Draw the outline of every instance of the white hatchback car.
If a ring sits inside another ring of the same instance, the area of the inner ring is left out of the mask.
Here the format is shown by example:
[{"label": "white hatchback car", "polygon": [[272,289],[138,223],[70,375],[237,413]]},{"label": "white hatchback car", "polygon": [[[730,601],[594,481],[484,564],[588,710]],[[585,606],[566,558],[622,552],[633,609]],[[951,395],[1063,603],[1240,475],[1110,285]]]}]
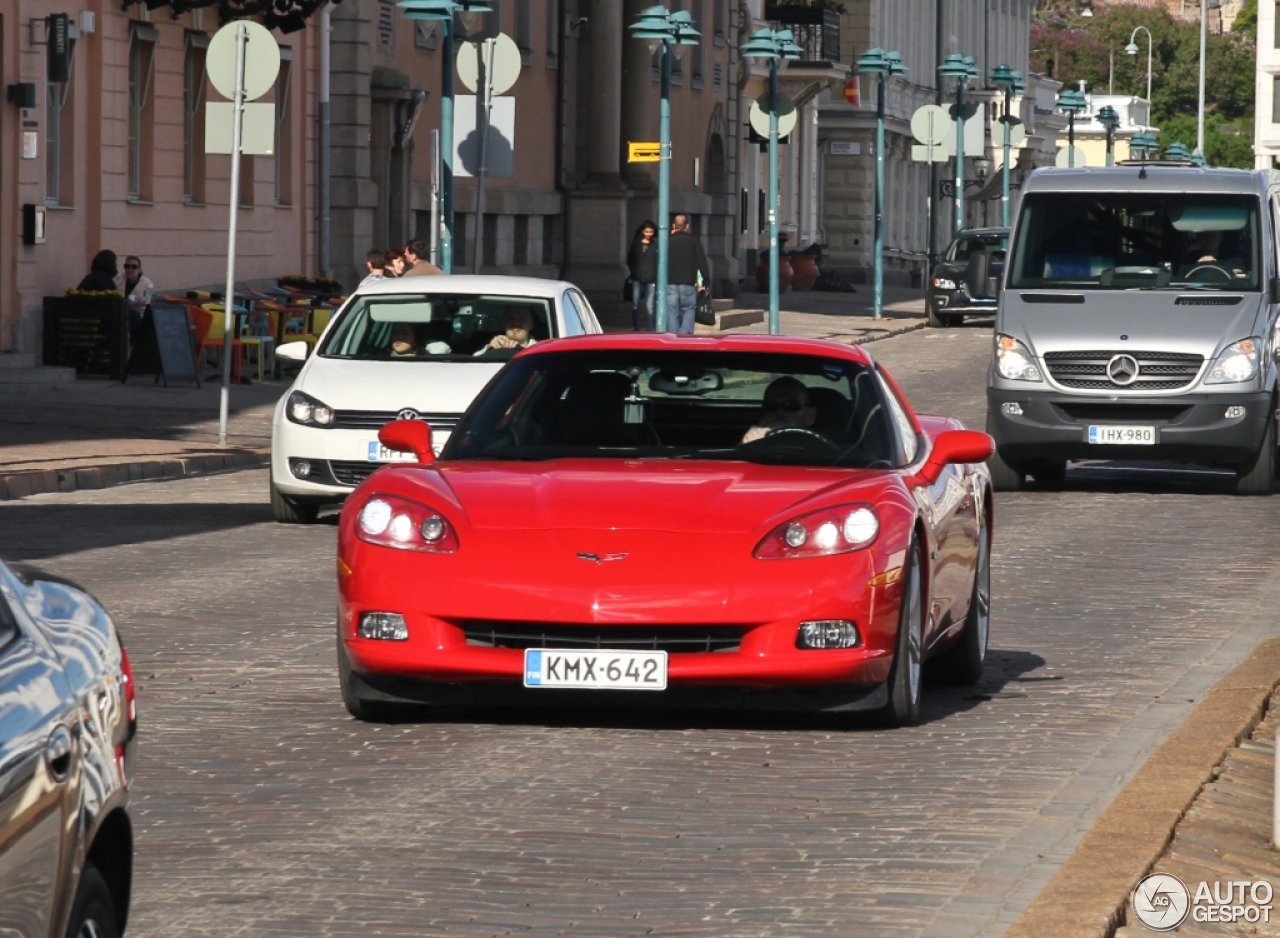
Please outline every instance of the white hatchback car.
[{"label": "white hatchback car", "polygon": [[490,348],[490,341],[506,332],[508,318],[531,320],[533,341],[602,332],[595,314],[579,289],[567,282],[503,276],[432,276],[382,280],[355,293],[333,317],[308,361],[305,342],[284,344],[276,352],[284,361],[306,361],[295,381],[274,410],[270,492],[274,518],[281,522],[308,523],[314,520],[321,505],[340,501],[381,465],[405,457],[378,444],[378,430],[391,420],[417,417],[430,424],[437,453],[471,402],[516,350]]}]

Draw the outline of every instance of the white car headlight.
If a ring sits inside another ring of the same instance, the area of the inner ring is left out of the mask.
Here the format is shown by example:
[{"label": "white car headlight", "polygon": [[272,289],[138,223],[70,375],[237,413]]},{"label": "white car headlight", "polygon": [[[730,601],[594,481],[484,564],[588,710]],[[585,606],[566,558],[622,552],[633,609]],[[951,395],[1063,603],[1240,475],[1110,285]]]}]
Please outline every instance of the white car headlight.
[{"label": "white car headlight", "polygon": [[291,393],[286,403],[286,414],[289,420],[296,423],[312,426],[327,427],[333,423],[334,414],[332,409],[319,401],[300,391]]},{"label": "white car headlight", "polygon": [[1004,379],[1038,382],[1042,381],[1042,377],[1033,357],[1024,344],[1008,335],[997,335],[996,340],[995,364],[997,374]]},{"label": "white car headlight", "polygon": [[1254,379],[1258,375],[1261,341],[1255,338],[1250,338],[1234,343],[1222,352],[1212,366],[1204,383],[1208,385],[1246,382]]},{"label": "white car headlight", "polygon": [[933,280],[933,285],[935,289],[952,290],[956,290],[956,283],[950,279],[934,277]]}]

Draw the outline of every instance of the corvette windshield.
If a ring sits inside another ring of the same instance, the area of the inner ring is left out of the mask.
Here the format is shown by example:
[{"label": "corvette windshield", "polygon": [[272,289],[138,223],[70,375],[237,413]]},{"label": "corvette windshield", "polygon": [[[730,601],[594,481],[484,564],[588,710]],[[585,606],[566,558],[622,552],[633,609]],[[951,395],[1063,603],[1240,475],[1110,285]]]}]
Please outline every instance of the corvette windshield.
[{"label": "corvette windshield", "polygon": [[424,295],[372,294],[357,297],[343,313],[318,352],[321,357],[363,360],[412,361],[473,360],[475,356],[508,357],[515,353],[485,349],[492,339],[505,333],[510,322],[518,320],[529,325],[528,336],[535,341],[554,337],[552,299],[497,295],[438,294]]},{"label": "corvette windshield", "polygon": [[1011,288],[1130,289],[1180,289],[1255,291],[1260,287],[1258,197],[1193,193],[1090,193],[1066,192],[1030,194],[1025,197],[1012,263]]},{"label": "corvette windshield", "polygon": [[620,351],[561,352],[528,356],[510,363],[472,406],[447,443],[441,459],[547,459],[565,457],[703,459],[744,460],[777,464],[879,468],[901,466],[903,448],[885,400],[886,388],[873,368],[854,362],[801,355],[639,349]]}]

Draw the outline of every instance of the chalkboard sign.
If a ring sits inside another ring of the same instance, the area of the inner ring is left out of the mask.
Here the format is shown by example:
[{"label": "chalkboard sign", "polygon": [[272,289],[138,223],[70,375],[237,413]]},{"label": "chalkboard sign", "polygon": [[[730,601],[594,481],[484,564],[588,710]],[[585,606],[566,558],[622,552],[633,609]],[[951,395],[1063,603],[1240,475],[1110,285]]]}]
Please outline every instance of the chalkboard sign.
[{"label": "chalkboard sign", "polygon": [[167,388],[169,378],[190,378],[195,381],[197,388],[201,386],[195,359],[195,355],[186,306],[175,304],[153,303],[148,307],[134,339],[134,346],[125,375],[155,374],[157,384],[163,379]]}]

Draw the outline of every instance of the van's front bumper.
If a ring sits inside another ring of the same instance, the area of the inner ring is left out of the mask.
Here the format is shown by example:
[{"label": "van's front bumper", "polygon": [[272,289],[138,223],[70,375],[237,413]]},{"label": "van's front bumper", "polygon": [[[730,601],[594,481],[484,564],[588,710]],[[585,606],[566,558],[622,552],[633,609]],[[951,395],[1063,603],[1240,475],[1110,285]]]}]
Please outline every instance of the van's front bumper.
[{"label": "van's front bumper", "polygon": [[[1114,460],[1160,460],[1232,467],[1246,465],[1258,451],[1269,419],[1275,419],[1270,391],[1189,394],[1174,396],[1113,398],[1075,395],[1048,390],[988,387],[988,433],[993,436],[1000,457],[1012,465],[1091,459]],[[1156,445],[1110,445],[1089,443],[1089,426],[1154,426]],[[1243,408],[1239,416],[1227,416],[1228,408]]]}]

